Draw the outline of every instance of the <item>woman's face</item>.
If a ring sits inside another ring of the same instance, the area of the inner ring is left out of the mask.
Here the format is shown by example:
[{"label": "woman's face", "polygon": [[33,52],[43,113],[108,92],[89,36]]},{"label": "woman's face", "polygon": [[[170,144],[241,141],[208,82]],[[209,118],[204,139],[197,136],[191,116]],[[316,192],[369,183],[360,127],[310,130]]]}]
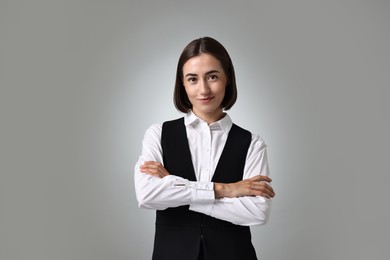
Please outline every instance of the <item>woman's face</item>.
[{"label": "woman's face", "polygon": [[192,111],[198,116],[210,124],[220,119],[223,114],[221,104],[224,98],[227,81],[227,77],[219,61],[214,56],[207,54],[201,54],[188,60],[183,67],[183,84],[188,97],[192,105]]}]

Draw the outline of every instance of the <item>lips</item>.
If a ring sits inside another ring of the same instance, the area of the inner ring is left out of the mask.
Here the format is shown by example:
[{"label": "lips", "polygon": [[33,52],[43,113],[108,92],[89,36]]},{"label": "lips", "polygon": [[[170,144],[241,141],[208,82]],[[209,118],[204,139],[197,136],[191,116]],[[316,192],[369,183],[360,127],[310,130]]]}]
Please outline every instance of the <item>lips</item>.
[{"label": "lips", "polygon": [[208,97],[206,98],[197,99],[200,101],[198,102],[204,103],[208,103],[215,97]]}]

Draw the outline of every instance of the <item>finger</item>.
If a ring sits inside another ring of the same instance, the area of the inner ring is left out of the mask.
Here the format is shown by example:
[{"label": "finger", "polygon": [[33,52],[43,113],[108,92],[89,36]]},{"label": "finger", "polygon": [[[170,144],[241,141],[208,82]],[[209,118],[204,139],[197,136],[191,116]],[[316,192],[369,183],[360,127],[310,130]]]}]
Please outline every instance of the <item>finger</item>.
[{"label": "finger", "polygon": [[274,197],[275,195],[274,189],[270,186],[268,185],[266,185],[264,186],[265,190],[264,190],[269,196]]},{"label": "finger", "polygon": [[270,177],[262,175],[260,175],[260,180],[258,181],[272,182],[272,179]]},{"label": "finger", "polygon": [[276,196],[275,195],[275,193],[272,187],[266,183],[263,182],[259,183],[254,182],[253,184],[252,182],[252,186],[251,188],[260,192],[265,193],[272,197]]},{"label": "finger", "polygon": [[145,161],[144,164],[151,164],[158,163],[156,161]]},{"label": "finger", "polygon": [[153,161],[145,161],[143,165],[149,166],[153,165],[157,166],[161,166],[163,165],[159,162]]},{"label": "finger", "polygon": [[143,165],[140,166],[140,168],[141,172],[156,176],[162,178],[166,176],[170,175],[164,167],[160,162],[150,161],[145,161]]},{"label": "finger", "polygon": [[151,163],[149,163],[143,166],[147,167],[146,168],[155,170],[162,171],[160,172],[166,171],[164,167],[160,164],[162,163],[153,162]]},{"label": "finger", "polygon": [[260,196],[267,198],[267,199],[271,199],[271,196],[269,194],[265,193],[264,193]]},{"label": "finger", "polygon": [[158,171],[158,167],[156,167],[152,165],[142,165],[144,166],[140,166],[140,168],[141,172],[146,173],[157,173]]},{"label": "finger", "polygon": [[274,196],[266,192],[259,191],[257,190],[253,190],[252,194],[250,195],[255,196],[259,196],[264,197],[268,199],[270,199],[274,197]]},{"label": "finger", "polygon": [[158,164],[152,163],[148,164],[145,164],[140,167],[143,169],[151,169],[156,170],[154,169],[159,169],[163,168],[162,166],[157,163]]},{"label": "finger", "polygon": [[148,167],[144,165],[141,165],[140,167],[140,171],[144,173],[145,172],[148,170]]},{"label": "finger", "polygon": [[156,165],[152,164],[148,164],[144,165],[142,165],[141,164],[140,169],[148,170],[149,169],[155,169],[158,167]]},{"label": "finger", "polygon": [[248,179],[248,180],[260,182],[263,181],[268,182],[272,182],[272,179],[270,177],[263,175],[257,175],[253,177]]},{"label": "finger", "polygon": [[268,189],[273,191],[273,187],[266,182],[254,182],[253,181],[252,186],[257,187],[261,189]]}]

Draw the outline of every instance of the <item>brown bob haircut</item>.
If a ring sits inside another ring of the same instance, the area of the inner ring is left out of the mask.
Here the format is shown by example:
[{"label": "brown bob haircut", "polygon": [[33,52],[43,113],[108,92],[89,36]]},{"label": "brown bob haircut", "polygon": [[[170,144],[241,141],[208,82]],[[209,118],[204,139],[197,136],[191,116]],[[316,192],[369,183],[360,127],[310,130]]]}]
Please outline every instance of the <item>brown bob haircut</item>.
[{"label": "brown bob haircut", "polygon": [[183,66],[188,60],[201,54],[208,54],[214,56],[220,63],[227,77],[227,85],[225,91],[225,96],[220,106],[225,110],[230,109],[236,101],[237,97],[237,89],[234,68],[230,57],[228,53],[221,43],[210,37],[205,37],[196,39],[189,43],[184,49],[181,54],[178,62],[174,92],[174,103],[176,108],[181,112],[186,113],[193,108],[189,100],[183,84]]}]

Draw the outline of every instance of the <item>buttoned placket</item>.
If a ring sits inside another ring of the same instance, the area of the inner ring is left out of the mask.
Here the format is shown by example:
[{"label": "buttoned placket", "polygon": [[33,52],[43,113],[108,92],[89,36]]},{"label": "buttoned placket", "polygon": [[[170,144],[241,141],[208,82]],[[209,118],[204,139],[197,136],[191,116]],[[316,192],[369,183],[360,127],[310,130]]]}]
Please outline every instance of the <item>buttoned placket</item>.
[{"label": "buttoned placket", "polygon": [[211,151],[212,137],[210,127],[206,124],[208,123],[204,123],[203,125],[202,123],[202,136],[201,147],[202,155],[201,164],[200,175],[199,177],[200,181],[211,181]]}]

